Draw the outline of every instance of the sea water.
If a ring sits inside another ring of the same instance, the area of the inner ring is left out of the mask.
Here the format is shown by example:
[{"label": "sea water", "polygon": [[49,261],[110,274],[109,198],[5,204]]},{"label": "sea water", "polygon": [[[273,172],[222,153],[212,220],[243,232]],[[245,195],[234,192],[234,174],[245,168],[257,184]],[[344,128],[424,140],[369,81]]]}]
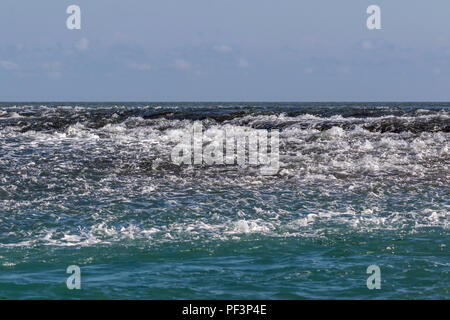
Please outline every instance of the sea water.
[{"label": "sea water", "polygon": [[[440,103],[92,103],[17,103],[0,103],[0,299],[7,299],[389,299],[449,298],[450,277],[449,230],[450,188],[450,104]],[[171,152],[194,123],[201,123],[203,130],[232,130],[258,129],[279,132],[279,171],[273,175],[261,175],[258,165],[176,165],[171,158]],[[72,265],[80,266],[81,290],[68,290],[66,268]],[[372,265],[380,267],[381,289],[369,290],[367,268]]]}]

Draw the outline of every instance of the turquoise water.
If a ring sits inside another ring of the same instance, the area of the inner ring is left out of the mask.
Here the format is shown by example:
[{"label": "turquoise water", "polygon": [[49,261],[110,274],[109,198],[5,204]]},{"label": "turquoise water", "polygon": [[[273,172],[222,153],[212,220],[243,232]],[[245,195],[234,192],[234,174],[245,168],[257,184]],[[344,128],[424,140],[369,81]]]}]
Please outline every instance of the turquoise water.
[{"label": "turquoise water", "polygon": [[[339,103],[91,103],[2,103],[0,109],[0,299],[292,299],[448,299],[450,283],[449,227],[450,137],[449,104]],[[194,121],[201,121],[205,131],[263,129],[280,131],[280,170],[275,176],[262,176],[257,166],[219,165],[174,165],[170,157],[171,151]],[[81,269],[81,290],[68,290],[66,267],[77,264]],[[369,290],[366,284],[370,264],[381,268],[381,290]]]}]

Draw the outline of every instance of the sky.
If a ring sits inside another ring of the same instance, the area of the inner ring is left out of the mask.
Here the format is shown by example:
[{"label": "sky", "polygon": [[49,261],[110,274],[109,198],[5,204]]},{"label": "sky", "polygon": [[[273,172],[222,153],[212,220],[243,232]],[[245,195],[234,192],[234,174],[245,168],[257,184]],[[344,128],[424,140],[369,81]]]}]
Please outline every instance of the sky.
[{"label": "sky", "polygon": [[[0,101],[450,101],[450,0],[385,0],[269,0],[126,0],[58,0],[27,1],[23,0],[1,0],[0,5]],[[368,6],[376,4],[381,8],[381,30],[369,30],[366,25]],[[66,8],[77,4],[81,9],[81,30],[68,30]]]}]

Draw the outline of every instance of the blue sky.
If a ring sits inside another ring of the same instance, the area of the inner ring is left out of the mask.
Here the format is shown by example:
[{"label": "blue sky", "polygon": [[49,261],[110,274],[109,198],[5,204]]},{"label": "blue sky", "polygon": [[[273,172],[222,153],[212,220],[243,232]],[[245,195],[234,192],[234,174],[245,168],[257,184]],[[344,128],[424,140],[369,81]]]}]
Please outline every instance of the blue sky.
[{"label": "blue sky", "polygon": [[[159,0],[145,1],[93,0],[51,1],[2,0],[0,4],[0,101],[59,101],[63,100],[90,101],[359,101],[450,100],[450,2],[446,0],[425,1],[409,0],[350,0],[346,1],[326,0],[245,0]],[[374,3],[381,7],[382,30],[367,30],[366,25],[366,8]],[[81,6],[82,30],[67,30],[66,25],[66,8],[73,4]]]}]

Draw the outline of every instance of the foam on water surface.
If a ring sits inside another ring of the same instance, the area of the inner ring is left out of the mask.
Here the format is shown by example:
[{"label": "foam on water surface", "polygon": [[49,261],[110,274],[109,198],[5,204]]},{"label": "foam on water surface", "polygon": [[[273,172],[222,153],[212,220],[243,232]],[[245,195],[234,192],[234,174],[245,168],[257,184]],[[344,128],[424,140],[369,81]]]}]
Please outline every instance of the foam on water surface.
[{"label": "foam on water surface", "polygon": [[[84,297],[153,297],[204,298],[215,292],[217,297],[239,297],[250,287],[247,297],[261,298],[288,297],[365,297],[365,268],[375,262],[385,267],[392,280],[380,297],[446,297],[449,286],[449,232],[450,132],[449,105],[445,104],[224,104],[118,104],[0,104],[0,269],[0,297],[33,297],[26,284],[48,285],[40,297],[67,297],[53,282],[55,272],[74,263],[87,268],[92,288]],[[170,159],[171,151],[196,121],[202,121],[207,145],[220,130],[243,132],[254,129],[278,130],[280,134],[280,169],[275,176],[262,176],[257,166],[219,165],[175,165]],[[125,270],[142,275],[143,279],[157,282],[159,290],[142,292],[136,279],[119,280]],[[102,288],[101,273],[95,268],[116,274],[117,290]],[[210,283],[225,279],[216,289],[200,279],[208,275],[208,270],[217,270]],[[322,277],[325,283],[336,281],[349,291],[330,290],[318,280]],[[180,290],[183,275],[195,290]],[[233,275],[240,274],[244,282],[233,281]],[[179,275],[168,272],[172,268],[180,268]],[[201,260],[204,268],[193,272]],[[271,282],[271,287],[256,285]],[[418,273],[420,278],[404,275]]]}]

